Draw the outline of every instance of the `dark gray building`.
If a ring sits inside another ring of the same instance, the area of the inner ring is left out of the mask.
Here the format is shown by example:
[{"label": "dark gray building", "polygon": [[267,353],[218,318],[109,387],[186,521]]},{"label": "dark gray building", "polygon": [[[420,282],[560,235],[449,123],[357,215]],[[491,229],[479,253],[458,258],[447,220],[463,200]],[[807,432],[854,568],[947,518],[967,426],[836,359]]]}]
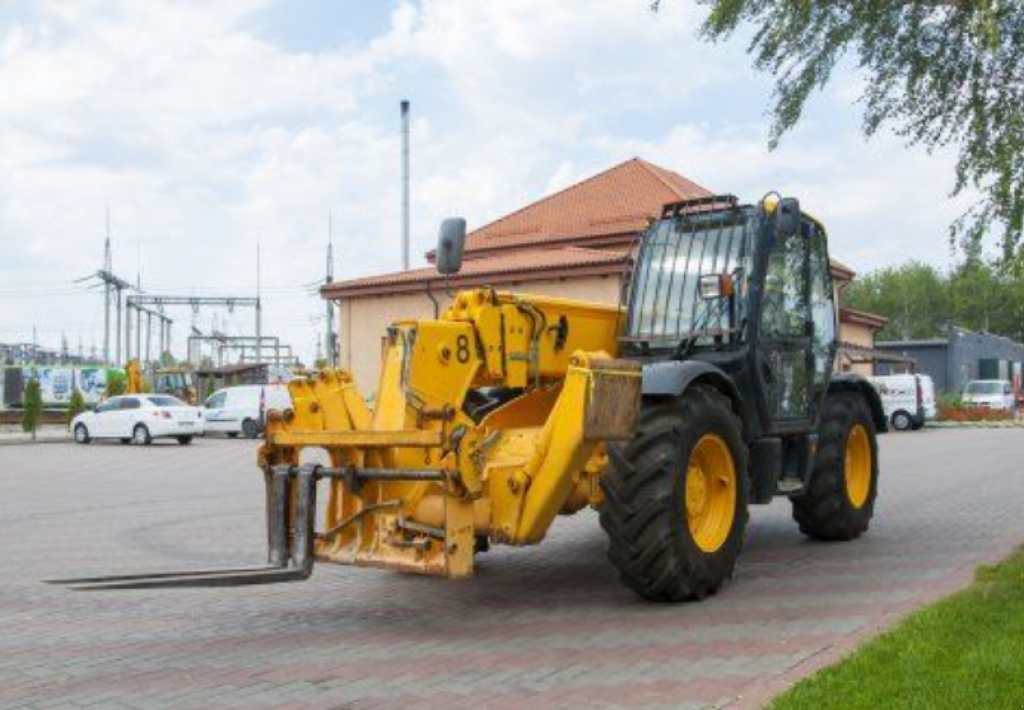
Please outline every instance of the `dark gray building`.
[{"label": "dark gray building", "polygon": [[[1024,365],[1024,345],[1008,338],[987,333],[978,333],[955,327],[949,327],[944,338],[876,343],[876,348],[911,358],[917,362],[914,371],[931,376],[938,392],[961,392],[967,381],[974,379],[999,379],[1013,382],[1015,389],[1020,389],[1022,369]],[[908,371],[907,365],[880,362],[875,364],[875,374],[882,375],[903,373]]]}]

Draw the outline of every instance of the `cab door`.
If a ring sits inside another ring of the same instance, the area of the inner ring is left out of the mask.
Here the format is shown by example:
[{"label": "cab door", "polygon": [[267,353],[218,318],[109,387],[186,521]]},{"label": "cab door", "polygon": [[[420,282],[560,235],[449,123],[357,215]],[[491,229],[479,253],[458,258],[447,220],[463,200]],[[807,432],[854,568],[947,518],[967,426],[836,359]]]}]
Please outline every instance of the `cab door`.
[{"label": "cab door", "polygon": [[790,234],[779,234],[772,237],[766,257],[761,305],[759,367],[763,385],[764,405],[775,430],[781,432],[807,430],[813,426],[830,377],[835,355],[836,323],[826,239],[824,232],[814,223],[804,218],[799,229]]}]

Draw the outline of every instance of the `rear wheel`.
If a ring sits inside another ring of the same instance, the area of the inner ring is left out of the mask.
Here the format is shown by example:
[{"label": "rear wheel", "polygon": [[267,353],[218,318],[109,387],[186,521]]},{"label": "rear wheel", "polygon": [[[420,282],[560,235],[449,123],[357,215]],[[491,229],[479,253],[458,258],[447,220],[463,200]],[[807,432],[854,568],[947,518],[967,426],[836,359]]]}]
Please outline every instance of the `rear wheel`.
[{"label": "rear wheel", "polygon": [[236,432],[227,432],[227,437],[233,439],[238,437],[240,433]]},{"label": "rear wheel", "polygon": [[251,419],[245,419],[242,423],[242,434],[248,439],[256,439],[259,435],[259,428],[256,422]]},{"label": "rear wheel", "polygon": [[899,410],[892,415],[891,422],[894,429],[900,431],[909,431],[914,425],[914,421],[912,417],[907,411]]},{"label": "rear wheel", "polygon": [[609,465],[602,482],[606,500],[601,512],[601,523],[609,537],[609,556],[625,584],[646,598],[662,601],[698,600],[714,592],[731,576],[742,547],[747,518],[747,451],[742,439],[741,426],[727,399],[714,390],[696,385],[680,399],[644,405],[639,431],[633,441],[609,445]]},{"label": "rear wheel", "polygon": [[90,444],[91,438],[87,428],[84,424],[79,424],[75,426],[73,434],[74,436],[74,440],[79,444]]},{"label": "rear wheel", "polygon": [[190,435],[177,436],[176,439],[181,446],[190,445],[194,438]]},{"label": "rear wheel", "polygon": [[152,437],[147,427],[143,424],[137,424],[133,430],[132,443],[139,445],[148,445],[152,443]]},{"label": "rear wheel", "polygon": [[793,498],[793,515],[803,533],[812,538],[824,540],[852,540],[866,531],[873,516],[878,480],[877,446],[874,424],[864,399],[859,394],[844,392],[828,397],[823,408],[816,456],[811,480],[806,493]]}]

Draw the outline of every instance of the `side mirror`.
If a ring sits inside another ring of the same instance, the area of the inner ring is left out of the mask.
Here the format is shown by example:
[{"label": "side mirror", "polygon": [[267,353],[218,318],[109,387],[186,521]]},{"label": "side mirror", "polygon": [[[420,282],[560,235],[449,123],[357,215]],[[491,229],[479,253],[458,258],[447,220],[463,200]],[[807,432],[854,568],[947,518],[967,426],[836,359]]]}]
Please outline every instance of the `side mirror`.
[{"label": "side mirror", "polygon": [[705,300],[711,300],[731,297],[735,291],[735,283],[732,275],[723,273],[724,274],[707,274],[699,276],[699,293],[701,298]]},{"label": "side mirror", "polygon": [[801,220],[801,212],[799,200],[795,198],[781,198],[776,205],[775,214],[776,237],[789,237],[798,235],[800,232]]},{"label": "side mirror", "polygon": [[440,228],[435,260],[437,272],[445,276],[459,272],[461,268],[466,237],[466,220],[462,218],[448,218],[443,221]]}]

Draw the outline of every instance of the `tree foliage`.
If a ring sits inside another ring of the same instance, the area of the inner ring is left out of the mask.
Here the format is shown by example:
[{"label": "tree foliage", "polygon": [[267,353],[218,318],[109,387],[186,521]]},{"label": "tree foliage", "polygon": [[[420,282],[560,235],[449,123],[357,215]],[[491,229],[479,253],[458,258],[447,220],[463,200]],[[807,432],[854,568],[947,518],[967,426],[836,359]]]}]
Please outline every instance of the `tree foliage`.
[{"label": "tree foliage", "polygon": [[111,369],[107,371],[105,392],[105,396],[108,398],[124,394],[127,390],[127,377],[123,371]]},{"label": "tree foliage", "polygon": [[848,286],[844,295],[844,303],[853,308],[883,315],[889,319],[889,324],[878,336],[879,340],[923,339],[942,336],[947,325],[956,325],[970,330],[991,332],[1018,340],[1024,340],[1024,276],[977,258],[966,259],[947,274],[928,265],[912,261],[897,267],[884,268],[856,279]]},{"label": "tree foliage", "polygon": [[24,432],[31,433],[33,441],[36,437],[36,433],[41,420],[43,409],[42,391],[37,372],[33,371],[32,376],[26,384],[24,395],[24,407],[22,415],[22,428]]},{"label": "tree foliage", "polygon": [[[712,41],[728,38],[747,26],[754,30],[748,49],[756,68],[773,74],[777,80],[773,100],[771,146],[798,122],[811,95],[825,86],[842,58],[852,56],[865,74],[864,129],[869,137],[885,125],[912,145],[934,149],[949,145],[959,150],[953,194],[972,188],[979,190],[982,199],[957,221],[952,230],[965,244],[977,243],[990,230],[1000,231],[1004,258],[1016,256],[1024,228],[1024,1],[999,0],[697,0],[711,9],[701,32]],[[651,6],[656,10],[663,0],[655,0]]]}]

